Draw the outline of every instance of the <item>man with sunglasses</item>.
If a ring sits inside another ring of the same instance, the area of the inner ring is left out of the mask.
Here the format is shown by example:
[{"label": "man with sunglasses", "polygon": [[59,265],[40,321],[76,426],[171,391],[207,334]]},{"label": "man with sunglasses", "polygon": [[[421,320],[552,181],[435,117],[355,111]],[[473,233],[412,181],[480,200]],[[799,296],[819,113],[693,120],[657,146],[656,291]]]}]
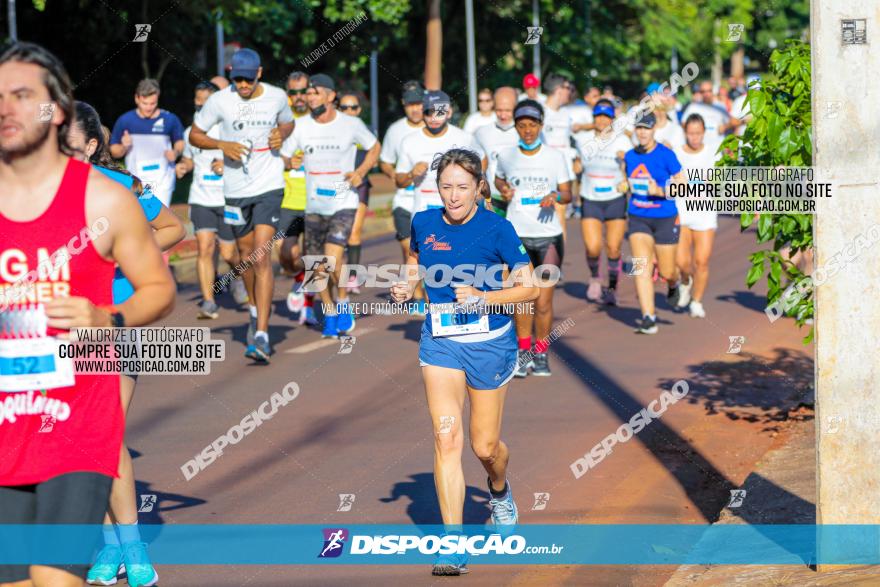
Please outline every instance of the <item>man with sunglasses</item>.
[{"label": "man with sunglasses", "polygon": [[492,91],[488,88],[482,88],[478,94],[478,111],[470,114],[467,118],[463,126],[464,131],[474,135],[479,128],[490,125],[497,120],[494,111],[494,103]]},{"label": "man with sunglasses", "polygon": [[[268,334],[268,324],[274,285],[270,254],[254,254],[258,249],[262,250],[279,230],[284,183],[284,163],[279,153],[282,143],[293,131],[294,121],[284,90],[261,81],[262,71],[259,55],[251,49],[240,49],[231,58],[231,76],[235,88],[214,93],[195,116],[189,137],[191,145],[204,149],[220,149],[224,156],[223,182],[225,201],[224,220],[232,227],[242,259],[247,266],[243,273],[250,301],[250,319],[245,356],[259,362],[268,362],[271,351]],[[220,140],[207,135],[206,130],[220,124]]]},{"label": "man with sunglasses", "polygon": [[[300,324],[317,325],[312,305],[313,295],[303,293],[304,267],[302,263],[299,239],[305,229],[305,213],[307,194],[305,170],[302,161],[303,152],[297,151],[291,158],[284,157],[285,165],[285,186],[281,209],[280,229],[284,232],[285,237],[280,246],[279,260],[283,269],[294,275],[294,282],[287,298],[288,311],[297,316]],[[286,82],[288,99],[294,119],[298,120],[309,115],[309,110],[306,98],[309,76],[303,71],[294,71],[288,77]]]},{"label": "man with sunglasses", "polygon": [[[330,274],[329,284],[319,292],[324,309],[324,326],[321,335],[326,338],[337,338],[339,334],[348,334],[355,328],[355,319],[347,299],[348,291],[340,282],[343,253],[351,233],[359,201],[356,188],[361,185],[378,160],[381,145],[359,117],[340,114],[335,107],[336,91],[334,80],[325,74],[316,74],[310,78],[306,95],[311,116],[302,118],[291,136],[285,142],[281,151],[283,156],[290,157],[298,150],[302,150],[307,184],[307,198],[305,222],[305,254],[311,256],[321,256],[334,259],[336,264],[325,263],[314,267],[306,266],[307,270]],[[364,161],[355,168],[356,153],[358,144],[367,151]],[[333,300],[333,289],[338,292],[337,299]]]},{"label": "man with sunglasses", "polygon": [[487,166],[487,161],[482,150],[472,135],[455,126],[449,124],[452,111],[451,99],[444,91],[426,91],[422,104],[425,123],[425,127],[419,132],[408,135],[401,141],[400,156],[397,163],[395,180],[398,188],[408,188],[411,184],[415,186],[413,214],[430,209],[444,207],[439,192],[436,180],[436,169],[432,169],[434,160],[447,151],[454,148],[462,148],[474,151],[482,158],[483,171]]},{"label": "man with sunglasses", "polygon": [[698,114],[703,118],[705,125],[705,136],[704,141],[705,145],[715,152],[723,140],[726,134],[741,124],[739,120],[732,117],[722,105],[715,100],[712,82],[706,79],[698,85],[698,92],[701,102],[694,101],[683,111],[680,120],[686,121],[691,114]]}]

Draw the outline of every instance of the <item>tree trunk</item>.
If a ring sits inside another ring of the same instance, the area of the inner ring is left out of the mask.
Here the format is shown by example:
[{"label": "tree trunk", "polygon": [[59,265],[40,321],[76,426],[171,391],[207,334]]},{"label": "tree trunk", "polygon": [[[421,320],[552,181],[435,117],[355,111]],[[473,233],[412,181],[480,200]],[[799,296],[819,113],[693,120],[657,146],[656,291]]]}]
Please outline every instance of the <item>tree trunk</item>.
[{"label": "tree trunk", "polygon": [[744,78],[744,62],[745,52],[744,48],[741,44],[731,56],[730,69],[730,75],[740,78]]},{"label": "tree trunk", "polygon": [[425,64],[424,83],[427,90],[440,90],[442,86],[442,72],[441,68],[442,54],[442,24],[440,14],[440,0],[428,0],[428,9],[427,36],[425,60]]}]

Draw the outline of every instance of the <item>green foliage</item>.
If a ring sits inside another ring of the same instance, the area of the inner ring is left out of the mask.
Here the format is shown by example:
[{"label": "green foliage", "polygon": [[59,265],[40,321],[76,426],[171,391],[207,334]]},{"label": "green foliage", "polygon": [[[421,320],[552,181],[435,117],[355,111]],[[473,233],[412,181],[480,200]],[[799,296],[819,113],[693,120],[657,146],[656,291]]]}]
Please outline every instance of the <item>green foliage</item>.
[{"label": "green foliage", "polygon": [[[801,42],[789,40],[782,49],[775,51],[770,58],[770,72],[762,81],[762,88],[749,88],[748,105],[753,117],[742,137],[729,136],[724,143],[725,154],[719,165],[732,166],[808,166],[812,165],[810,46]],[[768,304],[783,302],[782,308],[786,315],[795,317],[799,326],[803,326],[806,320],[813,318],[813,300],[811,287],[803,295],[783,296],[785,290],[807,278],[787,257],[813,247],[812,215],[799,214],[742,214],[740,228],[744,231],[756,224],[758,243],[772,243],[772,248],[759,250],[750,255],[751,267],[746,277],[746,285],[751,288],[766,275],[768,287]],[[812,327],[804,342],[812,340],[813,332]],[[789,255],[782,255],[785,247],[790,247]]]}]

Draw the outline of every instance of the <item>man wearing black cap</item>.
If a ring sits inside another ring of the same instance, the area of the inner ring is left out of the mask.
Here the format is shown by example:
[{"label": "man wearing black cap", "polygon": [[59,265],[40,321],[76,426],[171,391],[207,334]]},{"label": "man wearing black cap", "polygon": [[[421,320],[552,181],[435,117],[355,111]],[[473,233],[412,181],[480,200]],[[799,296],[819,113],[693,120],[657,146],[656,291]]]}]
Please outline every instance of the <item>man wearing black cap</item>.
[{"label": "man wearing black cap", "polygon": [[[627,179],[618,186],[618,191],[631,191],[628,209],[628,237],[633,258],[649,259],[655,256],[659,273],[669,284],[667,297],[670,307],[675,308],[679,300],[679,273],[675,261],[676,248],[679,238],[679,222],[676,201],[665,197],[666,186],[669,181],[683,182],[682,167],[673,151],[655,140],[654,131],[656,120],[653,113],[648,112],[635,122],[635,132],[640,145],[624,155],[625,170]],[[636,275],[636,290],[643,318],[637,324],[636,333],[654,334],[658,331],[654,300],[654,285],[652,281],[652,272],[648,270]]]},{"label": "man wearing black cap", "polygon": [[429,209],[443,207],[436,180],[436,171],[432,165],[436,157],[453,148],[464,148],[476,152],[482,159],[483,170],[487,168],[487,160],[473,136],[448,123],[452,112],[452,105],[449,97],[444,91],[429,91],[425,93],[422,105],[425,119],[425,127],[419,132],[411,134],[403,139],[400,146],[400,156],[395,169],[396,173],[395,180],[398,188],[408,188],[411,184],[415,186],[413,214]]},{"label": "man wearing black cap", "polygon": [[[225,221],[232,226],[241,256],[248,263],[243,275],[251,303],[246,357],[266,363],[271,352],[268,335],[268,324],[274,284],[270,255],[253,253],[258,249],[262,249],[278,231],[284,184],[284,163],[279,153],[282,143],[293,131],[294,121],[283,89],[261,82],[262,69],[258,54],[250,49],[241,49],[234,54],[231,61],[231,77],[235,87],[214,93],[195,116],[190,135],[191,145],[204,149],[220,149],[224,155],[224,169]],[[204,131],[219,123],[221,140],[210,137]]]},{"label": "man wearing black cap", "polygon": [[[377,162],[381,145],[359,117],[338,114],[334,105],[336,94],[334,80],[325,74],[316,74],[310,78],[306,94],[311,116],[302,118],[282,148],[282,155],[289,158],[298,150],[303,150],[303,163],[306,174],[307,196],[305,224],[305,254],[310,255],[332,257],[335,261],[328,286],[319,292],[325,309],[322,336],[335,339],[340,333],[349,334],[356,324],[353,313],[347,302],[347,291],[341,284],[342,256],[351,232],[359,202],[358,195],[354,188],[360,185]],[[356,169],[355,162],[358,144],[367,151],[364,161]],[[317,268],[306,267],[307,270],[324,271],[324,266]],[[333,288],[338,291],[337,300],[333,299]]]},{"label": "man wearing black cap", "polygon": [[[401,103],[406,115],[390,125],[383,139],[379,162],[382,172],[393,180],[395,179],[395,166],[400,157],[400,144],[405,137],[421,131],[424,126],[423,104],[424,90],[420,83],[415,80],[404,83]],[[415,185],[411,184],[405,188],[398,188],[392,201],[392,215],[397,239],[400,244],[404,263],[408,256],[410,245],[410,230],[414,203]],[[420,284],[413,295],[414,313],[421,315],[425,313],[424,293]]]}]

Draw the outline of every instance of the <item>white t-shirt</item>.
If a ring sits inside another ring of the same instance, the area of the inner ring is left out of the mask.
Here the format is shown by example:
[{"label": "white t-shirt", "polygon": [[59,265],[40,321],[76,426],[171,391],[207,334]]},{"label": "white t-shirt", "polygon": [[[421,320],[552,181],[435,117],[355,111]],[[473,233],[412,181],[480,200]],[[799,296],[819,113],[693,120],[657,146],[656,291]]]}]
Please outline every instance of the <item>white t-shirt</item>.
[{"label": "white t-shirt", "polygon": [[[539,92],[536,99],[540,104],[544,105],[546,103],[547,95]],[[529,96],[525,92],[521,92],[519,96],[518,101],[523,101],[521,100],[529,99]]]},{"label": "white t-shirt", "polygon": [[504,148],[517,145],[519,140],[518,134],[513,126],[506,130],[501,129],[495,124],[480,127],[475,134],[475,138],[480,147],[486,155],[488,159],[487,172],[487,176],[490,186],[491,193],[494,195],[500,195],[494,183],[495,171],[497,164],[497,157],[499,152]]},{"label": "white t-shirt", "polygon": [[[666,125],[661,128],[655,125],[655,141],[664,144],[673,150],[685,144],[686,140],[685,134],[681,126],[668,119]],[[637,147],[638,143],[637,136],[633,133],[633,145]]]},{"label": "white t-shirt", "polygon": [[[409,124],[407,117],[403,117],[390,125],[383,139],[380,157],[381,162],[396,165],[400,156],[400,145],[404,137],[421,131],[423,124],[414,127]],[[397,188],[392,201],[392,209],[399,208],[412,212],[414,201],[415,187],[413,183],[407,188]]]},{"label": "white t-shirt", "polygon": [[270,131],[280,124],[294,121],[284,90],[260,81],[262,92],[259,97],[243,100],[232,87],[213,93],[195,116],[194,125],[202,129],[208,129],[219,124],[221,140],[241,142],[249,139],[253,144],[246,166],[241,162],[224,157],[224,190],[226,198],[245,198],[258,196],[270,191],[284,189],[284,164],[278,151],[269,151],[268,142]]},{"label": "white t-shirt", "polygon": [[555,110],[545,105],[544,108],[544,117],[542,133],[543,137],[543,143],[549,146],[559,150],[570,160],[574,158],[575,154],[570,143],[572,120],[570,109],[562,108]]},{"label": "white t-shirt", "polygon": [[[593,123],[592,107],[585,104],[570,104],[563,107],[563,109],[569,112],[572,121],[572,125]],[[587,138],[589,131],[582,130],[572,134],[578,144],[583,140]]]},{"label": "white t-shirt", "polygon": [[[731,109],[731,115],[736,118],[741,120],[745,123],[750,115],[750,109],[747,100],[748,94],[744,94],[739,96],[733,101]],[[741,136],[744,134],[747,124],[741,124],[736,128],[735,133],[736,135]]]},{"label": "white t-shirt", "polygon": [[360,118],[342,114],[337,111],[333,120],[326,123],[320,123],[310,116],[300,118],[293,132],[283,144],[281,150],[282,156],[291,157],[299,148],[304,152],[303,163],[306,173],[307,203],[305,212],[311,214],[332,215],[337,211],[357,208],[359,202],[357,192],[346,183],[345,174],[354,170],[358,145],[365,150],[371,149],[376,143],[376,139]]},{"label": "white t-shirt", "polygon": [[[216,175],[212,169],[212,162],[216,159],[223,159],[223,153],[220,149],[206,150],[192,146],[189,141],[191,127],[187,127],[184,132],[184,140],[185,144],[182,156],[193,160],[193,178],[189,194],[188,203],[192,205],[198,205],[210,207],[224,206],[223,175]],[[206,132],[209,137],[220,140],[220,129],[215,125]]]},{"label": "white t-shirt", "polygon": [[436,178],[436,170],[431,168],[434,158],[453,148],[463,148],[473,150],[482,158],[484,155],[473,136],[454,126],[449,125],[442,136],[429,136],[423,131],[407,135],[401,142],[398,162],[396,168],[396,173],[407,173],[419,162],[427,162],[428,168],[424,176],[415,178],[415,185],[413,214],[432,208],[438,208],[443,206],[439,193]]},{"label": "white t-shirt", "polygon": [[[617,134],[606,144],[595,138],[595,131],[588,131],[588,137],[582,142],[578,143],[578,149],[584,170],[580,187],[580,194],[582,198],[593,201],[607,201],[623,196],[616,188],[624,180],[625,175],[617,158],[619,152],[625,153],[633,148],[629,140],[624,134]],[[592,157],[588,157],[588,151],[582,147],[595,141],[595,153]]]},{"label": "white t-shirt", "polygon": [[698,102],[694,102],[687,107],[682,114],[681,118],[682,124],[686,123],[688,117],[692,114],[699,114],[704,120],[706,131],[704,142],[714,152],[723,140],[724,135],[718,132],[721,125],[725,124],[730,120],[730,116],[724,108],[716,104],[711,105]]},{"label": "white t-shirt", "polygon": [[496,172],[498,177],[504,179],[515,191],[507,209],[506,217],[513,225],[519,236],[528,238],[556,236],[562,234],[562,224],[557,214],[555,205],[541,207],[540,202],[548,194],[557,190],[560,183],[570,182],[573,178],[565,156],[561,151],[542,145],[535,155],[524,155],[517,145],[503,149],[498,156]]},{"label": "white t-shirt", "polygon": [[497,118],[493,111],[489,116],[483,116],[480,112],[475,112],[468,116],[463,127],[463,131],[473,134],[480,128],[484,126],[489,125],[495,122]]},{"label": "white t-shirt", "polygon": [[[683,146],[673,150],[682,167],[682,173],[687,181],[688,176],[687,169],[707,169],[715,166],[716,161],[720,159],[721,155],[715,153],[711,146],[704,144],[703,149],[698,153],[687,153]],[[706,230],[717,227],[717,213],[713,211],[687,211],[684,199],[676,199],[676,204],[679,211],[680,223],[685,226],[698,230]]]}]

